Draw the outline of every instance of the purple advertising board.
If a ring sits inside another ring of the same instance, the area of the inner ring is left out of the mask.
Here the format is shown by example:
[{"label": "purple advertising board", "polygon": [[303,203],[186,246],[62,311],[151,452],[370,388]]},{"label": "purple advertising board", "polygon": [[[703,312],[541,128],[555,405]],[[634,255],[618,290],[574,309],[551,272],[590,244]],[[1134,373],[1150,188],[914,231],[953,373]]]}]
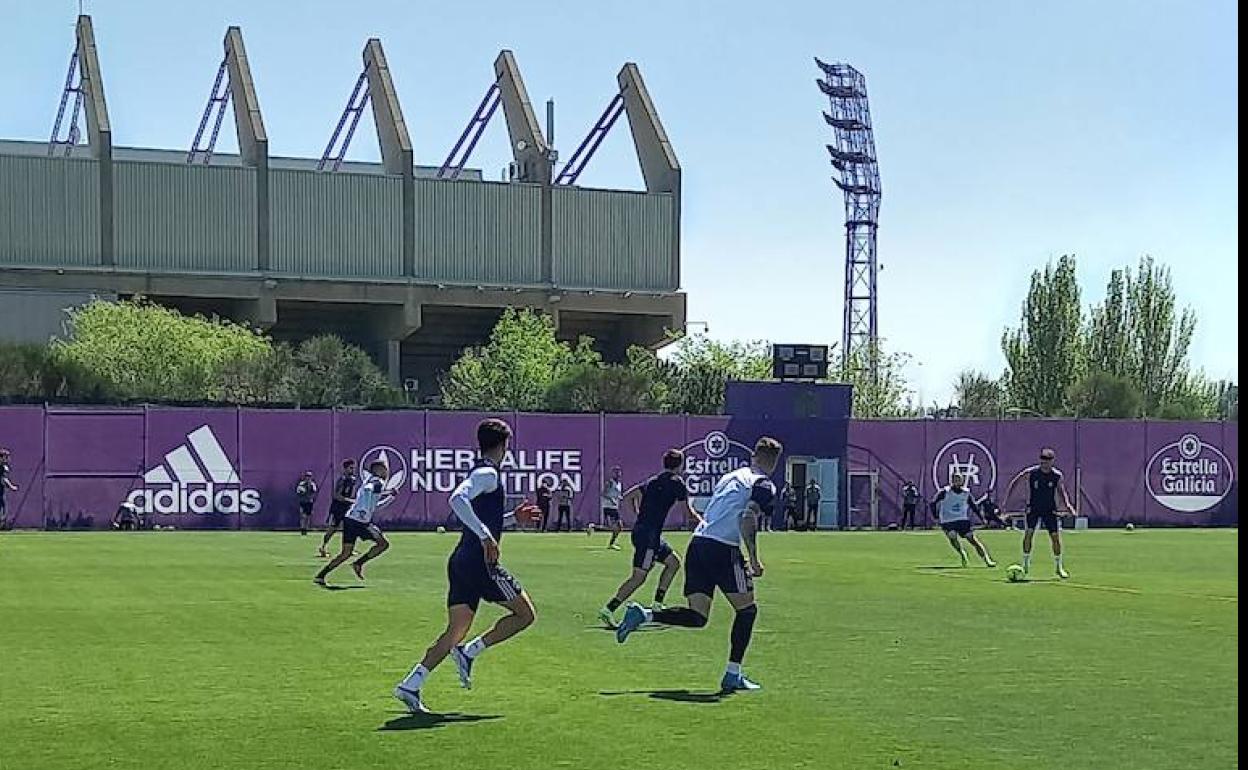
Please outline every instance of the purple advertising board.
[{"label": "purple advertising board", "polygon": [[[839,461],[842,473],[840,492],[849,492],[847,507],[873,506],[879,527],[896,521],[904,481],[914,480],[926,499],[955,472],[965,475],[976,495],[992,490],[1007,511],[1022,509],[1024,490],[1003,501],[1011,479],[1035,463],[1040,447],[1054,448],[1071,494],[1094,527],[1128,522],[1169,526],[1237,525],[1238,439],[1236,423],[1144,422],[1144,421],[849,421],[781,416],[538,415],[498,414],[515,428],[515,440],[502,468],[512,502],[532,497],[541,482],[567,483],[572,487],[577,525],[601,522],[601,486],[613,467],[620,466],[626,488],[657,472],[663,450],[674,447],[686,451],[685,477],[696,500],[706,499],[719,476],[748,462],[750,447],[758,435],[769,434],[783,441],[790,457]],[[475,427],[484,414],[402,411],[374,412],[133,407],[0,407],[0,444],[12,450],[10,477],[19,489],[6,494],[7,517],[19,528],[108,528],[113,514],[124,500],[139,506],[152,522],[181,528],[290,529],[298,523],[294,486],[303,471],[311,471],[321,489],[313,511],[322,522],[342,460],[384,461],[392,472],[387,484],[397,494],[377,516],[383,526],[400,529],[455,525],[446,498],[475,462]],[[825,489],[824,498],[846,500]],[[852,523],[865,523],[856,511]]]}]

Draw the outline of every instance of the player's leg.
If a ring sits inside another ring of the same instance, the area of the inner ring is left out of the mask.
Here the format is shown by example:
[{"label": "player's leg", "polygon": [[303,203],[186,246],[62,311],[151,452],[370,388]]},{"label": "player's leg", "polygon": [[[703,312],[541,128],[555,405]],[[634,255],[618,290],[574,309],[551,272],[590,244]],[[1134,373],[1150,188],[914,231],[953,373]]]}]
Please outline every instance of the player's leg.
[{"label": "player's leg", "polygon": [[968,530],[965,539],[970,543],[987,567],[995,567],[996,565],[992,559],[986,547],[978,538],[973,530]]},{"label": "player's leg", "polygon": [[301,503],[299,512],[300,520],[300,532],[302,536],[306,536],[308,533],[308,529],[311,517],[311,507]]},{"label": "player's leg", "polygon": [[473,663],[484,651],[518,634],[533,624],[536,619],[536,613],[531,600],[518,581],[499,564],[490,569],[492,585],[483,585],[483,598],[508,610],[508,614],[496,621],[490,630],[464,645],[453,647],[452,655],[456,663],[462,686],[470,688]]},{"label": "player's leg", "polygon": [[639,564],[638,559],[634,557],[634,565],[629,577],[624,580],[613,597],[599,610],[598,617],[609,627],[615,627],[613,613],[639,588],[645,583],[653,560],[653,550],[646,549]]},{"label": "player's leg", "polygon": [[944,528],[943,533],[951,547],[959,557],[963,567],[966,567],[968,558],[967,554],[960,544],[957,532],[952,528]]},{"label": "player's leg", "polygon": [[615,543],[622,531],[622,525],[618,510],[608,515],[612,534],[607,548],[615,550],[619,550],[619,546]]},{"label": "player's leg", "polygon": [[339,531],[341,524],[341,514],[336,512],[332,505],[327,520],[326,527],[321,544],[318,550],[318,555],[323,558],[327,556],[327,548],[335,532]]},{"label": "player's leg", "polygon": [[376,525],[368,525],[367,535],[373,544],[369,551],[352,563],[352,567],[357,577],[362,580],[364,579],[363,568],[367,562],[379,556],[389,548],[389,541]]},{"label": "player's leg", "polygon": [[466,636],[473,622],[477,604],[456,604],[448,607],[448,619],[446,629],[429,647],[420,661],[399,684],[393,693],[414,712],[425,710],[420,697],[420,691],[429,675]]},{"label": "player's leg", "polygon": [[1055,569],[1056,573],[1059,577],[1064,579],[1069,577],[1069,573],[1064,569],[1061,531],[1057,515],[1052,513],[1045,523],[1049,533],[1055,565]]},{"label": "player's leg", "polygon": [[1025,527],[1022,546],[1023,554],[1023,568],[1025,573],[1029,573],[1030,569],[1032,548],[1033,544],[1035,531],[1040,519],[1040,515],[1027,512],[1025,519]]},{"label": "player's leg", "polygon": [[721,682],[721,690],[725,692],[760,689],[759,685],[747,678],[742,670],[743,661],[751,640],[753,629],[758,613],[752,586],[749,591],[727,594],[727,599],[736,612],[730,634],[730,653],[724,676]]},{"label": "player's leg", "polygon": [[356,537],[344,531],[342,543],[340,552],[315,575],[314,582],[324,586],[326,577],[335,569],[343,563],[350,559],[354,552],[354,546]]},{"label": "player's leg", "polygon": [[665,598],[667,591],[674,579],[681,566],[681,561],[666,542],[660,541],[659,547],[656,551],[656,557],[662,561],[664,565],[655,594],[654,602],[656,606],[661,607]]}]

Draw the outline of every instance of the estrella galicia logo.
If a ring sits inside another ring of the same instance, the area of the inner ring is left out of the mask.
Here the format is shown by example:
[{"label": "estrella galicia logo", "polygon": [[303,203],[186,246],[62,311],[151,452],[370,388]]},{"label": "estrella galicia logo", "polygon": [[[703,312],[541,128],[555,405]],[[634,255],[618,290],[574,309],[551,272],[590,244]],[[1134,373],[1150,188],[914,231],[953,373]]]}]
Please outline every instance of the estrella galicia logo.
[{"label": "estrella galicia logo", "polygon": [[932,479],[937,489],[948,486],[955,474],[962,476],[966,487],[973,492],[982,492],[995,489],[997,480],[997,465],[993,455],[986,445],[975,439],[966,436],[949,440],[935,456],[932,467]]},{"label": "estrella galicia logo", "polygon": [[692,498],[704,498],[712,496],[715,485],[721,476],[749,465],[752,453],[751,447],[731,439],[721,431],[710,431],[703,439],[692,442],[681,448],[686,457],[684,469],[686,485]]},{"label": "estrella galicia logo", "polygon": [[1231,462],[1219,448],[1204,442],[1195,434],[1186,434],[1177,441],[1162,447],[1150,460],[1146,469],[1146,482],[1149,492],[1156,501],[1167,508],[1178,512],[1193,513],[1209,509],[1221,502],[1229,492],[1234,480],[1234,470]]},{"label": "estrella galicia logo", "polygon": [[363,454],[359,462],[359,467],[364,474],[372,464],[379,461],[387,467],[389,473],[384,485],[384,494],[378,506],[383,507],[391,503],[402,488],[407,475],[407,465],[402,453],[393,447],[385,445],[380,445],[372,448]]}]

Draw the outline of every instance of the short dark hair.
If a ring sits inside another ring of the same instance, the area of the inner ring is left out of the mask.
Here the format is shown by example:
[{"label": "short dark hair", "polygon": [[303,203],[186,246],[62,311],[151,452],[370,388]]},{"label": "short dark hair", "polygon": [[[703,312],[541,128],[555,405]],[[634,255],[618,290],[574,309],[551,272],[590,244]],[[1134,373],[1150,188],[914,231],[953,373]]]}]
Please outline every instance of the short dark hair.
[{"label": "short dark hair", "polygon": [[351,466],[355,465],[356,461],[351,458],[347,458],[342,461],[342,466],[344,469]]},{"label": "short dark hair", "polygon": [[380,468],[388,469],[387,463],[381,460],[375,460],[369,464],[368,469],[370,473],[375,473],[375,469]]},{"label": "short dark hair", "polygon": [[495,418],[489,418],[480,422],[477,429],[477,440],[480,451],[484,453],[492,450],[503,444],[512,434],[511,428],[505,421]]},{"label": "short dark hair", "polygon": [[676,470],[683,466],[685,457],[682,451],[674,448],[666,451],[663,456],[663,467],[667,470]]},{"label": "short dark hair", "polygon": [[758,439],[754,448],[754,454],[760,457],[772,459],[778,458],[782,454],[783,450],[782,444],[777,440],[773,438],[764,436]]}]

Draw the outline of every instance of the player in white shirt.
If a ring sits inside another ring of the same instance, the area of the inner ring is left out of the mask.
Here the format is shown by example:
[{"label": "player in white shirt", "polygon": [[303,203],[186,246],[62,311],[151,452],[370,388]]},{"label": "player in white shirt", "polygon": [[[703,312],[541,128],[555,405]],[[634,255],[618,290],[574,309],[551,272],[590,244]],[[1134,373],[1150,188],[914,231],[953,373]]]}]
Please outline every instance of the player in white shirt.
[{"label": "player in white shirt", "polygon": [[393,492],[385,490],[385,482],[389,475],[389,468],[384,462],[374,461],[367,469],[368,473],[355,499],[343,520],[341,551],[315,576],[314,581],[317,585],[326,586],[325,580],[330,573],[353,555],[355,543],[359,539],[371,541],[374,546],[352,564],[353,571],[360,580],[364,580],[363,569],[364,564],[380,555],[389,548],[389,543],[382,532],[372,521],[376,511],[383,501],[393,496]]},{"label": "player in white shirt", "polygon": [[[654,610],[646,609],[635,603],[630,604],[617,631],[617,640],[621,643],[644,622],[656,622],[668,625],[701,628],[707,625],[715,588],[723,592],[736,613],[731,632],[731,647],[727,667],[721,683],[721,693],[757,689],[761,687],[746,677],[741,667],[757,615],[752,578],[762,576],[764,568],[759,557],[756,535],[760,516],[772,513],[776,491],[769,477],[775,471],[782,452],[781,443],[765,436],[756,442],[750,466],[724,475],[717,483],[701,523],[696,528],[686,553],[685,566],[686,573],[685,590],[688,606]],[[741,552],[742,542],[749,555],[748,569]]]},{"label": "player in white shirt", "polygon": [[619,507],[623,494],[621,476],[622,470],[618,466],[612,468],[611,477],[604,486],[601,501],[604,525],[609,525],[612,534],[607,548],[614,550],[621,550],[616,542],[622,530]]},{"label": "player in white shirt", "polygon": [[987,566],[991,568],[996,566],[985,547],[977,538],[971,524],[970,516],[972,512],[979,513],[979,509],[969,490],[963,486],[964,478],[958,474],[953,474],[950,485],[939,492],[933,501],[941,527],[951,546],[959,555],[963,567],[967,566],[969,557],[959,541],[959,537],[965,539],[971,544]]}]

